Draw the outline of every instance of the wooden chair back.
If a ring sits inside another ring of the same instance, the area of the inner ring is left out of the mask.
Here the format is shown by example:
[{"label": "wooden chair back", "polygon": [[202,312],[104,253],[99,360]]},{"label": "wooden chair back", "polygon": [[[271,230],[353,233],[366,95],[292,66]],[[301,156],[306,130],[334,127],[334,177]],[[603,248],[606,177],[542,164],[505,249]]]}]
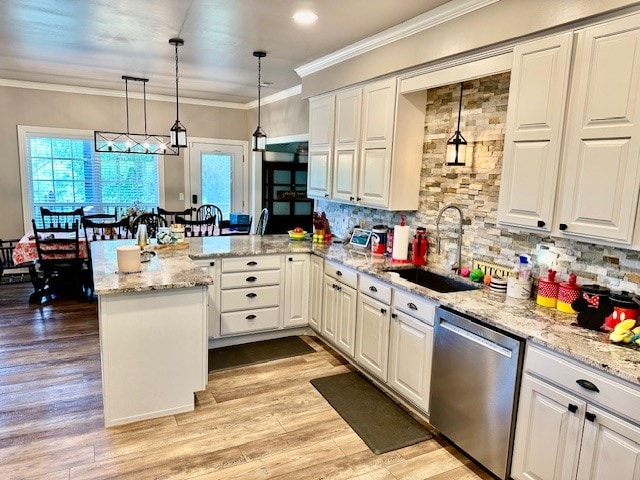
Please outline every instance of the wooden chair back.
[{"label": "wooden chair back", "polygon": [[267,208],[263,208],[260,215],[259,219],[256,225],[255,234],[260,235],[266,235],[267,227],[269,219],[269,211]]},{"label": "wooden chair back", "polygon": [[185,237],[200,237],[213,236],[215,232],[215,218],[212,217],[205,220],[192,220],[186,219],[180,216],[176,216],[175,222],[185,226]]},{"label": "wooden chair back", "polygon": [[193,220],[193,215],[196,210],[195,208],[188,208],[184,210],[180,211],[176,211],[166,210],[160,207],[157,207],[157,213],[165,218],[165,219],[169,225],[177,223],[176,218],[178,216],[187,220]]},{"label": "wooden chair back", "polygon": [[133,233],[130,228],[130,222],[128,216],[119,220],[113,220],[114,215],[102,214],[98,215],[108,215],[109,219],[101,220],[105,217],[92,216],[92,218],[84,217],[82,222],[85,238],[88,243],[93,241],[123,239],[133,238]]},{"label": "wooden chair back", "polygon": [[71,226],[75,221],[79,226],[84,215],[83,206],[70,211],[55,211],[41,206],[40,211],[42,222],[42,228],[71,228]]},{"label": "wooden chair back", "polygon": [[214,218],[215,224],[220,226],[222,219],[222,212],[220,208],[215,205],[211,204],[204,204],[199,207],[196,212],[196,220],[206,220],[210,218]]},{"label": "wooden chair back", "polygon": [[137,231],[139,225],[144,223],[147,227],[147,232],[148,238],[156,238],[157,233],[159,228],[168,226],[166,219],[162,216],[156,213],[143,213],[134,219],[131,225],[131,229],[134,235]]}]

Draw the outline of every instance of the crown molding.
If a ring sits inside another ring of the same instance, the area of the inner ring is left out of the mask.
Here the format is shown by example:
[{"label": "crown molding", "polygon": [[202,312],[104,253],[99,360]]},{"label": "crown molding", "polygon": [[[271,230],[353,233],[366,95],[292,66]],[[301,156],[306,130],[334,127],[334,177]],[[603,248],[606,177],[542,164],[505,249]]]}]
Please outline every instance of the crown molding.
[{"label": "crown molding", "polygon": [[[0,86],[67,93],[125,98],[125,93],[121,91],[106,89],[55,84],[8,79],[0,79]],[[211,100],[180,97],[180,103],[185,104],[246,110],[248,104],[242,103],[217,101]],[[151,94],[146,95],[147,100],[175,103],[175,96]],[[138,92],[129,92],[129,98],[143,99],[143,95]]]},{"label": "crown molding", "polygon": [[436,26],[497,2],[501,0],[455,0],[417,16],[399,25],[390,28],[370,37],[296,68],[295,72],[302,78],[380,47]]},{"label": "crown molding", "polygon": [[[302,85],[298,85],[285,90],[281,91],[261,99],[261,106],[262,106],[289,98],[297,95],[301,95],[302,91]],[[246,109],[250,109],[257,108],[257,100],[254,100],[245,104]]]}]

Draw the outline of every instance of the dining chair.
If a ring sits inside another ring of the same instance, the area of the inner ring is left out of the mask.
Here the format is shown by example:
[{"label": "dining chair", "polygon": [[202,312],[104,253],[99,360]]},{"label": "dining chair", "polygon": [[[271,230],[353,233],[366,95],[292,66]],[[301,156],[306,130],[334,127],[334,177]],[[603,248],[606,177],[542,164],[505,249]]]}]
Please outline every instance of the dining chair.
[{"label": "dining chair", "polygon": [[215,218],[213,217],[203,220],[191,220],[177,215],[175,218],[175,222],[185,226],[185,237],[194,237],[213,236],[215,229]]},{"label": "dining chair", "polygon": [[79,226],[82,218],[84,214],[83,206],[70,211],[55,211],[44,207],[40,207],[40,212],[42,220],[42,226],[45,228],[56,228],[60,227],[65,228],[70,228],[75,221]]},{"label": "dining chair", "polygon": [[[85,239],[88,243],[93,241],[123,239],[133,238],[133,233],[130,228],[129,218],[125,217],[118,220],[113,219],[114,215],[103,214],[97,214],[94,216],[87,216],[82,219],[82,223]],[[106,215],[106,217],[101,216]]]},{"label": "dining chair", "polygon": [[165,218],[165,219],[169,225],[177,223],[175,218],[178,216],[187,220],[193,220],[192,216],[196,210],[196,209],[192,207],[181,211],[173,211],[164,209],[158,206],[157,209],[157,213]]},{"label": "dining chair", "polygon": [[85,259],[81,256],[79,232],[79,222],[74,222],[70,225],[39,228],[32,218],[33,230],[38,258],[38,264],[43,276],[40,289],[42,295],[59,292],[71,282],[76,293],[80,299],[85,296],[83,279],[85,275],[84,269]]},{"label": "dining chair", "polygon": [[258,221],[256,225],[256,229],[254,233],[262,236],[266,234],[269,217],[269,211],[265,206],[262,210]]},{"label": "dining chair", "polygon": [[199,206],[196,212],[196,220],[205,220],[209,218],[214,218],[216,224],[220,227],[223,217],[222,211],[218,206],[211,204],[206,204]]},{"label": "dining chair", "polygon": [[5,271],[16,269],[22,267],[17,267],[14,263],[12,255],[16,244],[18,243],[19,239],[4,240],[0,239],[0,284]]},{"label": "dining chair", "polygon": [[156,213],[143,213],[135,218],[132,223],[130,228],[133,234],[135,235],[140,224],[145,224],[147,228],[147,232],[148,238],[156,238],[157,233],[159,228],[168,226],[167,220],[162,216]]}]

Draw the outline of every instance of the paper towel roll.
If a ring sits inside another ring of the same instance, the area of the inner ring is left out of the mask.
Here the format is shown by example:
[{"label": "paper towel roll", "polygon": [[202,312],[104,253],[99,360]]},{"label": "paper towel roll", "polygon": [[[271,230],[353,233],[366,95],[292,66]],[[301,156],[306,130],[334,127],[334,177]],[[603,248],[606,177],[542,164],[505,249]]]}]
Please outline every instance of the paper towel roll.
[{"label": "paper towel roll", "polygon": [[118,271],[121,273],[132,273],[141,271],[141,251],[139,246],[135,245],[129,246],[120,246],[116,248],[117,254]]},{"label": "paper towel roll", "polygon": [[392,254],[392,259],[395,260],[401,260],[399,261],[407,260],[408,256],[409,232],[409,226],[403,225],[396,225],[394,228],[394,234]]}]

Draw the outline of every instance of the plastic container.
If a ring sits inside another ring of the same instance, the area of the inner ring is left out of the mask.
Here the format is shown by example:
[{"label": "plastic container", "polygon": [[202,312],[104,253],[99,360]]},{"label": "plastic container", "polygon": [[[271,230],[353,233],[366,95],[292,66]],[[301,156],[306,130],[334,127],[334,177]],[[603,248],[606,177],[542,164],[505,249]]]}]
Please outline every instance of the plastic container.
[{"label": "plastic container", "polygon": [[576,274],[570,274],[569,277],[568,282],[560,284],[558,293],[557,310],[566,313],[577,313],[570,305],[582,295],[582,287],[576,283]]},{"label": "plastic container", "polygon": [[530,299],[532,291],[532,279],[524,280],[520,280],[519,278],[509,277],[507,280],[507,288],[506,293],[508,297],[518,299]]},{"label": "plastic container", "polygon": [[639,312],[639,306],[633,299],[632,295],[625,291],[620,292],[611,292],[610,299],[614,310],[609,316],[605,318],[605,322],[606,327],[613,329],[616,325],[622,321],[634,319],[637,323]]},{"label": "plastic container", "polygon": [[552,308],[556,308],[559,289],[559,283],[555,279],[556,271],[552,270],[548,270],[547,277],[541,278],[539,280],[538,291],[536,303],[542,306]]},{"label": "plastic container", "polygon": [[385,225],[376,225],[372,228],[371,245],[371,253],[374,255],[383,255],[386,253],[387,243],[387,238],[388,230]]}]

